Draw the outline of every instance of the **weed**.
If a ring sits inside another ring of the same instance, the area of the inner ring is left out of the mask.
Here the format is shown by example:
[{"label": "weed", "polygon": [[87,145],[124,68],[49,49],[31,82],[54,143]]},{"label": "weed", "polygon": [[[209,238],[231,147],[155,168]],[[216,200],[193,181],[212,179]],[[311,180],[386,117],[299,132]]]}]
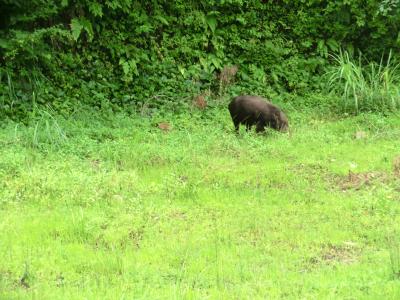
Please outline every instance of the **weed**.
[{"label": "weed", "polygon": [[65,131],[60,125],[58,120],[52,115],[56,112],[53,112],[49,106],[48,110],[42,109],[35,106],[35,114],[39,115],[35,119],[33,127],[28,127],[31,129],[27,131],[22,130],[16,125],[15,127],[14,136],[18,136],[18,131],[20,131],[24,134],[30,136],[30,140],[25,138],[24,140],[32,147],[39,148],[46,144],[55,147],[59,147],[67,140],[67,136]]},{"label": "weed", "polygon": [[392,234],[387,236],[387,243],[389,251],[390,257],[390,267],[391,273],[394,279],[400,279],[400,245],[399,238],[398,234]]},{"label": "weed", "polygon": [[370,61],[365,67],[362,63],[362,58],[361,53],[357,62],[354,60],[347,51],[341,52],[337,55],[332,56],[337,65],[328,73],[329,79],[329,86],[331,90],[341,89],[340,91],[343,101],[342,106],[344,110],[356,113],[363,111],[377,111],[396,110],[400,108],[400,92],[399,85],[400,81],[399,64],[394,63],[392,59],[392,54],[391,50],[385,62],[383,56],[382,57],[379,64]]}]

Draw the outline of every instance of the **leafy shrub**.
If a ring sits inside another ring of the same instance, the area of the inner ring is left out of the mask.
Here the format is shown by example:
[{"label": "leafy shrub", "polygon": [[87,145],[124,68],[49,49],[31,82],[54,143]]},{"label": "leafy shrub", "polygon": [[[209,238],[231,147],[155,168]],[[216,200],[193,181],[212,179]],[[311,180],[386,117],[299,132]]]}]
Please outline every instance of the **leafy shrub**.
[{"label": "leafy shrub", "polygon": [[[108,1],[42,0],[7,0],[0,3],[0,73],[0,87],[2,108],[0,114],[16,119],[23,117],[32,109],[32,96],[35,91],[35,102],[52,105],[56,110],[66,113],[73,111],[82,104],[114,110],[145,106],[176,110],[188,106],[193,96],[210,89],[216,93],[245,90],[256,91],[268,91],[272,88],[278,92],[305,93],[313,90],[318,91],[324,87],[321,78],[330,62],[328,52],[338,53],[339,45],[351,52],[360,50],[372,61],[379,61],[379,57],[385,49],[399,49],[398,37],[400,14],[398,1],[313,1],[254,1],[233,0],[169,1],[112,0]],[[217,77],[225,66],[239,66],[236,83],[227,89],[221,87]],[[6,81],[7,76],[13,80],[13,93]]]}]

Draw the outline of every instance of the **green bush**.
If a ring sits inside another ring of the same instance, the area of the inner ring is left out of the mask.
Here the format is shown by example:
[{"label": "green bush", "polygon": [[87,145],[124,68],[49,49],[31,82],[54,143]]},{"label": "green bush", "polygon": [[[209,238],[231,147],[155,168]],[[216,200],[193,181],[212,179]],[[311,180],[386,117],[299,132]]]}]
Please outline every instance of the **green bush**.
[{"label": "green bush", "polygon": [[[255,1],[232,0],[172,1],[155,0],[151,1],[123,0],[95,1],[91,0],[76,1],[68,0],[4,0],[0,5],[0,92],[1,114],[13,118],[20,118],[32,109],[32,98],[38,103],[47,104],[62,112],[69,113],[83,104],[101,108],[124,109],[146,105],[156,109],[167,104],[175,110],[190,104],[191,97],[205,90],[218,91],[218,75],[225,65],[237,65],[239,69],[235,90],[268,91],[272,88],[277,92],[303,93],[322,90],[324,85],[321,75],[325,73],[330,63],[328,52],[338,53],[339,45],[351,52],[360,50],[370,61],[378,61],[385,49],[398,49],[399,16],[398,1],[391,0],[381,1],[314,1]],[[8,77],[14,85],[11,92]]]}]

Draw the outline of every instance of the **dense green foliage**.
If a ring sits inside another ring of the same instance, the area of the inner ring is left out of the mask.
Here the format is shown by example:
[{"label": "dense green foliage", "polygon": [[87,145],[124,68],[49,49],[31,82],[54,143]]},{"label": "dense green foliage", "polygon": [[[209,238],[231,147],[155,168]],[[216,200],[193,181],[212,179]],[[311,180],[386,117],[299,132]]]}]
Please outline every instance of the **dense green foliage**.
[{"label": "dense green foliage", "polygon": [[184,101],[206,90],[216,91],[218,87],[218,74],[224,66],[235,65],[239,66],[236,85],[228,92],[248,91],[269,94],[272,90],[303,93],[307,90],[320,90],[324,81],[320,79],[329,64],[328,52],[337,52],[341,47],[351,52],[362,51],[369,60],[377,60],[390,49],[399,49],[398,35],[400,23],[399,0],[371,0],[339,1],[305,0],[259,1],[229,0],[175,1],[155,0],[151,1],[119,0],[96,1],[90,0],[77,1],[65,0],[3,0],[0,4],[0,102],[2,113],[12,117],[22,116],[36,104],[50,104],[57,110],[63,112],[74,110],[81,104],[104,108],[133,107],[155,107],[162,103],[171,109],[190,101]]}]

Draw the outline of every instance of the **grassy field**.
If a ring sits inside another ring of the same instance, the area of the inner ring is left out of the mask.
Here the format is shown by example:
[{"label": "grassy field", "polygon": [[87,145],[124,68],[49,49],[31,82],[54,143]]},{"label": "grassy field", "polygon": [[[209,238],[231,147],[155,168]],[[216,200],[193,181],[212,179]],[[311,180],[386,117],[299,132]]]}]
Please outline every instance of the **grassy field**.
[{"label": "grassy field", "polygon": [[[400,177],[394,173],[394,159],[400,155],[400,118],[396,116],[360,115],[356,117],[339,118],[319,116],[309,113],[290,112],[291,134],[270,133],[266,135],[242,132],[236,136],[227,110],[212,108],[207,111],[168,118],[125,117],[117,114],[112,119],[78,116],[65,120],[44,114],[39,121],[29,126],[9,124],[0,128],[0,299],[385,299],[400,299]],[[166,132],[156,127],[156,122],[168,121],[173,129]]]}]

